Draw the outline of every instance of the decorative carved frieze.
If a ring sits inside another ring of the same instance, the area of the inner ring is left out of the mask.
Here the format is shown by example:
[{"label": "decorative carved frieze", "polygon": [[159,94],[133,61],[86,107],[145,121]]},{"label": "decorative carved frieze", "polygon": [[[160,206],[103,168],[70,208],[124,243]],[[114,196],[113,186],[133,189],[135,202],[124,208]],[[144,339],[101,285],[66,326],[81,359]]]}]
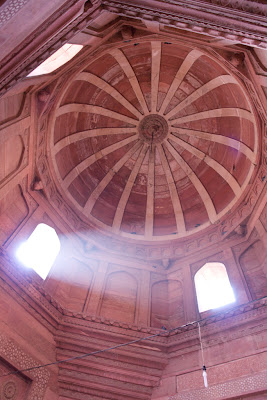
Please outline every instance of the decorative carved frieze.
[{"label": "decorative carved frieze", "polygon": [[[15,369],[22,370],[38,366],[40,362],[33,358],[28,354],[18,345],[14,341],[10,339],[1,333],[0,338],[0,356],[6,361],[12,365]],[[47,368],[38,368],[24,373],[32,380],[28,393],[27,400],[43,400],[48,383],[50,374]],[[2,396],[4,400],[16,400],[16,387],[10,376],[9,380],[5,383],[2,389]]]},{"label": "decorative carved frieze", "polygon": [[3,400],[14,400],[18,397],[16,396],[17,390],[16,384],[15,382],[10,380],[3,384],[1,392],[2,392],[2,396]]},{"label": "decorative carved frieze", "polygon": [[[257,21],[257,17],[266,15],[267,11],[266,6],[259,4],[254,8],[252,2],[247,2],[241,6],[241,1],[221,1],[217,10],[213,9],[210,5],[211,1],[202,2],[202,7],[195,2],[178,1],[170,3],[165,7],[166,1],[162,2],[161,9],[150,6],[148,4],[119,1],[112,1],[103,0],[102,5],[110,12],[129,17],[158,22],[161,24],[172,26],[198,33],[202,33],[219,38],[233,40],[245,44],[255,45],[261,47],[266,48],[266,35],[260,30],[256,31]],[[245,23],[249,21],[251,27],[241,31],[238,25],[240,20],[242,27],[243,18]],[[251,12],[250,19],[245,15],[239,14],[237,15],[232,11],[236,10],[244,12],[245,7],[247,12]],[[227,13],[227,22],[222,22],[222,14]],[[220,26],[215,17],[213,19],[213,14],[220,15]],[[205,20],[203,17],[203,9],[206,7]],[[260,25],[265,22],[262,20],[257,22]],[[219,5],[213,0],[212,4]],[[195,11],[200,12],[196,17]],[[229,8],[231,8],[232,13],[229,13]]]},{"label": "decorative carved frieze", "polygon": [[[182,392],[178,393],[174,396],[169,397],[168,400],[215,400],[227,399],[233,396],[241,396],[250,393],[255,393],[260,392],[266,389],[267,371],[250,376],[248,376],[222,383],[213,385],[207,388]],[[191,376],[190,384],[195,377]]]},{"label": "decorative carved frieze", "polygon": [[[65,44],[72,36],[76,34],[84,28],[88,16],[94,13],[97,6],[90,8],[75,19],[74,17],[82,7],[85,0],[72,0],[67,2],[37,29],[33,34],[26,38],[24,42],[4,59],[1,61],[0,68],[2,67],[2,76],[0,79],[0,94],[4,93],[12,87],[16,83],[26,76],[46,59],[59,48]],[[38,45],[38,49],[30,54],[22,56],[35,41],[38,43],[40,37],[48,32],[50,32],[50,37],[43,43]],[[73,13],[73,20],[68,23],[66,21],[63,28],[53,27],[54,31],[51,31],[51,27],[70,13]],[[18,61],[14,66],[14,60]]]},{"label": "decorative carved frieze", "polygon": [[24,6],[30,1],[28,0],[9,0],[3,5],[5,6],[1,8],[0,13],[0,27],[1,27],[6,23]]},{"label": "decorative carved frieze", "polygon": [[[264,24],[264,17],[267,13],[265,5],[260,2],[244,1],[237,1],[209,0],[201,1],[201,5],[195,1],[178,1],[168,2],[167,6],[165,1],[157,2],[157,9],[147,5],[121,1],[93,1],[91,7],[85,7],[83,13],[58,32],[53,32],[50,39],[30,56],[20,61],[6,72],[1,81],[1,93],[3,93],[29,73],[51,54],[65,43],[73,36],[88,26],[104,9],[121,16],[147,21],[154,21],[161,24],[175,27],[197,33],[203,33],[219,39],[225,39],[253,46],[266,47],[266,36],[262,28]],[[20,51],[25,49],[53,25],[51,24],[58,20],[66,13],[78,6],[82,6],[84,1],[80,1],[78,5],[75,0],[67,3],[20,45]],[[27,0],[20,0],[21,4],[15,6],[11,0],[2,12],[2,20],[6,21],[25,4]],[[10,54],[3,62],[4,67],[17,58],[18,49],[15,49],[14,53]],[[226,22],[222,23],[221,18],[223,14],[227,15]],[[203,7],[206,7],[205,18],[203,12]],[[220,23],[217,22],[220,17]]]}]

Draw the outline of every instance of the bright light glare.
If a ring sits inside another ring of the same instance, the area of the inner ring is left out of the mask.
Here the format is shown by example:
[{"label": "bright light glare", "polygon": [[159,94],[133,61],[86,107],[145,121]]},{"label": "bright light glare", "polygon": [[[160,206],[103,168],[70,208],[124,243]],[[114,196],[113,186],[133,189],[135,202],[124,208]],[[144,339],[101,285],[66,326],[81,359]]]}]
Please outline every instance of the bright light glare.
[{"label": "bright light glare", "polygon": [[28,77],[46,74],[53,72],[55,70],[73,58],[83,47],[82,45],[72,44],[65,44],[58,50],[48,58],[28,75],[27,74]]},{"label": "bright light glare", "polygon": [[214,262],[205,264],[195,275],[195,282],[197,297],[199,312],[203,312],[212,309],[216,308],[235,302],[235,297],[228,276],[225,266],[221,263]]},{"label": "bright light glare", "polygon": [[27,267],[35,270],[39,276],[45,279],[49,272],[60,250],[60,243],[59,239],[55,230],[49,226],[45,224],[41,223],[35,229],[30,236],[17,250],[16,255],[22,264]]}]

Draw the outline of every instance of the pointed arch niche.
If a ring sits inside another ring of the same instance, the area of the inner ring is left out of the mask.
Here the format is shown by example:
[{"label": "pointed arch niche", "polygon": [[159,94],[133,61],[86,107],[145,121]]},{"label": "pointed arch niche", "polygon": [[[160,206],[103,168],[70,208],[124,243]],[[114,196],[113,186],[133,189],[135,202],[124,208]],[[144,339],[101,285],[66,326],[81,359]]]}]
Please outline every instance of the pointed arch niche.
[{"label": "pointed arch niche", "polygon": [[105,290],[100,310],[100,315],[105,318],[109,318],[113,320],[117,320],[122,321],[128,323],[134,323],[135,319],[138,285],[137,281],[132,275],[127,272],[121,271],[117,271],[109,274],[106,283]]},{"label": "pointed arch niche", "polygon": [[219,262],[208,262],[199,269],[195,275],[194,279],[198,306],[199,312],[203,312],[230,304],[231,303],[235,302],[235,298],[233,290],[230,283],[226,268],[224,264]]}]

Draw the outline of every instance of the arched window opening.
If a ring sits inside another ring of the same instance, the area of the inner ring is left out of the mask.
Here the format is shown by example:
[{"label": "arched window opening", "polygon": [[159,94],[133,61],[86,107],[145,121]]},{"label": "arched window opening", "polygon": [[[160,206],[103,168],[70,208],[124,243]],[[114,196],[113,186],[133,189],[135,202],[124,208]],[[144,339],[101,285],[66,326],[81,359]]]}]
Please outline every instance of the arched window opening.
[{"label": "arched window opening", "polygon": [[20,262],[25,266],[34,270],[41,278],[46,279],[47,276],[60,250],[60,241],[56,232],[53,228],[43,223],[37,225],[37,226],[29,237],[25,242],[21,244],[16,253],[16,255]]},{"label": "arched window opening", "polygon": [[83,47],[82,45],[74,44],[68,44],[68,43],[64,45],[48,58],[36,68],[29,74],[26,76],[30,77],[39,75],[48,74],[52,72],[72,59]]},{"label": "arched window opening", "polygon": [[212,262],[210,263],[206,263],[195,275],[195,285],[197,297],[199,312],[203,312],[212,309],[216,308],[235,302],[235,297],[228,276],[225,266],[221,263],[217,262]]}]

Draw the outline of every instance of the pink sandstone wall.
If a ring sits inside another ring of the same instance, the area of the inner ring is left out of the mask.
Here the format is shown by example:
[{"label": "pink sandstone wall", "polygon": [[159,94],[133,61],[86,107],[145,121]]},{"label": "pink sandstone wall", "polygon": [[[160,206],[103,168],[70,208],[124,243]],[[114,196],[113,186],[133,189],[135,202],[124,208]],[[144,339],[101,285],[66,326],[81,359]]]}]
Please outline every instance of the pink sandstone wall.
[{"label": "pink sandstone wall", "polygon": [[[164,260],[119,256],[101,249],[87,248],[83,240],[74,234],[62,217],[63,211],[55,210],[46,199],[35,173],[35,151],[41,143],[36,144],[35,117],[31,111],[35,101],[35,95],[31,96],[31,85],[23,83],[28,91],[22,93],[18,87],[11,93],[0,100],[0,325],[0,374],[62,359],[115,345],[159,332],[162,327],[171,328],[203,318],[207,321],[202,328],[205,361],[208,371],[209,389],[204,389],[201,370],[202,362],[197,329],[179,331],[169,337],[156,338],[99,356],[55,366],[0,378],[0,398],[6,400],[150,400],[176,400],[265,399],[267,390],[266,323],[266,303],[256,302],[257,306],[242,305],[267,295],[267,221],[266,186],[250,210],[247,226],[238,226],[228,235],[226,221],[225,234],[219,246],[211,242],[202,246],[205,237],[199,240],[199,247],[194,247],[184,256],[179,256],[179,247],[174,258]],[[22,268],[13,257],[17,247],[41,221],[55,228],[62,241],[62,250],[45,283],[33,272]],[[212,310],[199,315],[194,284],[194,275],[206,262],[217,261],[224,263],[236,296],[237,311],[226,313],[231,307],[223,308],[217,318]],[[1,57],[20,47],[22,41],[45,19],[67,2],[59,1],[47,3],[40,13],[30,0],[25,8],[12,21],[4,20],[7,40],[3,41]],[[171,23],[171,15],[165,15],[165,19],[159,22],[158,15],[151,15],[151,21],[146,20],[146,13],[123,4],[115,10],[121,15],[134,16],[138,34],[142,38],[141,30],[151,28],[154,33],[177,34],[180,28]],[[52,26],[46,36],[35,35],[33,50],[39,49],[41,43],[63,28],[80,10],[83,2],[77,2],[77,8],[58,16],[58,27]],[[255,25],[251,13],[252,2],[247,2],[251,25],[258,31],[249,37],[236,34],[246,24],[236,20],[237,32],[233,29],[234,41],[259,45],[260,24]],[[251,51],[247,56],[255,67],[253,78],[263,90],[258,95],[264,103],[266,85],[264,66]],[[212,29],[208,22],[201,44],[219,40],[229,45],[227,33]],[[14,51],[22,58],[6,58],[3,74],[7,74],[29,54],[31,43],[25,44],[22,52]],[[78,29],[79,41],[99,43],[101,35],[94,26],[90,32],[82,24]],[[203,30],[196,23],[187,27],[183,34],[199,40],[198,32]],[[125,29],[111,40],[131,39],[133,31]],[[19,69],[24,77],[29,71],[29,67]],[[242,69],[241,61],[237,58],[233,62]],[[36,112],[40,112],[43,106],[39,100]],[[43,79],[30,81],[32,85],[41,83]],[[263,1],[257,5],[261,16]],[[106,10],[112,13],[111,5],[106,3]],[[20,24],[26,17],[31,21],[27,24]],[[112,14],[107,24],[115,18],[117,14]],[[160,3],[151,1],[152,8]],[[144,21],[137,21],[141,14]],[[260,183],[264,185],[264,175]]]},{"label": "pink sandstone wall", "polygon": [[[13,119],[18,128],[11,144],[7,144],[9,131],[4,129],[2,168],[2,178],[3,189],[1,199],[1,244],[7,256],[14,260],[14,253],[19,243],[30,234],[38,223],[45,222],[56,229],[62,241],[62,250],[48,278],[43,284],[34,273],[20,269],[25,276],[32,276],[67,312],[72,319],[79,313],[92,316],[106,324],[122,324],[129,329],[129,334],[134,327],[171,328],[214,314],[210,311],[199,316],[194,285],[194,275],[206,262],[217,261],[224,263],[237,298],[237,306],[266,295],[266,206],[262,208],[254,227],[248,234],[222,245],[221,249],[212,246],[200,252],[194,252],[186,258],[172,260],[168,268],[135,258],[125,259],[99,252],[87,251],[67,230],[55,213],[43,202],[38,203],[27,194],[25,180],[16,182],[15,178],[23,174],[29,159],[27,147],[29,121],[25,98],[18,96],[14,110],[10,111],[7,98],[2,101],[9,113],[7,118]],[[200,351],[196,337],[192,346],[190,341],[183,344],[175,343],[175,338],[165,345],[163,355],[169,360],[165,369],[165,359],[159,368],[162,378],[157,374],[157,383],[149,381],[149,390],[143,387],[144,398],[171,399],[231,398],[235,395],[264,390],[264,374],[266,358],[263,352],[266,346],[261,319],[255,313],[241,331],[236,327],[216,327],[215,331],[204,332],[205,351],[211,388],[205,391],[202,386]],[[55,348],[63,345],[57,339],[55,344],[53,329],[45,326],[21,304],[21,299],[14,296],[4,288],[1,292],[2,332],[6,341],[10,339],[17,349],[30,358],[30,363],[44,363],[56,360]],[[44,374],[46,389],[45,399],[58,399],[57,367],[47,369],[49,376]],[[20,375],[13,381],[22,399],[33,386],[36,376]],[[24,363],[4,354],[1,369],[7,371]],[[66,394],[70,390],[64,382],[70,377],[60,380],[60,387]],[[73,348],[62,351],[62,357],[66,357],[76,352]],[[152,354],[148,354],[147,367],[152,375]],[[129,389],[138,392],[138,380],[130,384]],[[112,343],[106,338],[100,345],[107,348]],[[101,381],[101,372],[97,372],[94,385]],[[121,374],[125,360],[122,360],[117,374]],[[20,140],[15,142],[18,136],[23,137],[23,147]],[[14,160],[10,156],[10,149],[14,150]],[[5,258],[2,265],[5,270]]]},{"label": "pink sandstone wall", "polygon": [[[40,315],[41,321],[36,318],[38,311],[29,310],[31,307],[27,302],[25,298],[22,302],[23,293],[17,289],[15,283],[4,275],[3,270],[5,261],[0,256],[1,272],[0,305],[0,369],[0,376],[10,372],[48,363],[55,361],[55,355],[56,346],[53,333],[53,328],[45,326],[42,322],[42,318]],[[4,377],[0,377],[0,387],[1,399],[5,400],[22,399],[58,400],[57,376],[58,372],[57,367],[48,367],[46,368]]]}]

